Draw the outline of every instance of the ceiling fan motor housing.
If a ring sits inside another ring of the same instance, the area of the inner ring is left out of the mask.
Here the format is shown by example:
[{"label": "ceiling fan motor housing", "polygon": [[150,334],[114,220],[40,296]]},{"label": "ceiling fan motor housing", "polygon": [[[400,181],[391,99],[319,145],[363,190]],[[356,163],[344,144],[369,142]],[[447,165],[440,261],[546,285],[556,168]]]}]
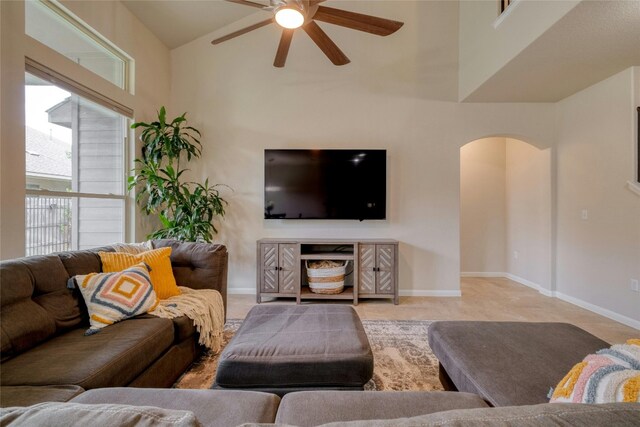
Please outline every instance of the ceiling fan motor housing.
[{"label": "ceiling fan motor housing", "polygon": [[270,0],[271,8],[274,12],[275,19],[277,24],[284,28],[291,29],[299,28],[309,22],[314,14],[309,14],[309,4],[308,0]]}]

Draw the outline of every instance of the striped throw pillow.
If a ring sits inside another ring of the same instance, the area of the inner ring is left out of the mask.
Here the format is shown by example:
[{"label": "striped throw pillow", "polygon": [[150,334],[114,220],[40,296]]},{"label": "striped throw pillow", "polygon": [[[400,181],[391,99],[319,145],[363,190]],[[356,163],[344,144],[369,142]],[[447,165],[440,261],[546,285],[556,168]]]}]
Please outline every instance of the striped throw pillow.
[{"label": "striped throw pillow", "polygon": [[640,402],[640,339],[630,339],[624,344],[618,344],[586,356],[583,361],[575,365],[561,381],[553,391],[550,403],[587,403]]},{"label": "striped throw pillow", "polygon": [[149,272],[145,264],[141,263],[119,272],[107,273],[93,273],[75,276],[74,279],[82,295],[88,309],[90,321],[90,328],[85,335],[92,334],[109,325],[147,312],[157,307],[158,301],[150,280]]},{"label": "striped throw pillow", "polygon": [[142,262],[149,266],[151,282],[158,298],[162,300],[173,296],[180,295],[180,291],[177,285],[173,272],[170,259],[171,251],[171,247],[164,247],[136,254],[113,252],[99,252],[103,272],[118,272]]}]

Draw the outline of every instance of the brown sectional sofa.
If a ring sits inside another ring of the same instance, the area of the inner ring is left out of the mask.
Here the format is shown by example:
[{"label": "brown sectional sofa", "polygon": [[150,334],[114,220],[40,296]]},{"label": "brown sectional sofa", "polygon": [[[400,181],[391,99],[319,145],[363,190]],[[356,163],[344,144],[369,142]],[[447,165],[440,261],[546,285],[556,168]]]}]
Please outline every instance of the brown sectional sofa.
[{"label": "brown sectional sofa", "polygon": [[[39,419],[46,419],[46,425],[87,425],[87,420],[76,412],[92,411],[90,420],[92,425],[154,425],[223,427],[234,426],[265,426],[269,425],[306,427],[322,425],[352,427],[484,426],[518,427],[527,426],[553,426],[628,427],[640,425],[640,404],[585,405],[581,404],[546,404],[491,408],[477,395],[459,392],[373,392],[351,391],[316,391],[292,392],[281,398],[274,394],[252,391],[112,388],[88,390],[68,402],[56,404],[53,409],[40,406],[0,410],[0,425],[8,425],[12,419],[19,426],[34,425],[34,413],[42,412]],[[171,417],[170,422],[163,422],[162,415]],[[142,424],[141,413],[144,418],[151,423]],[[118,405],[128,405],[126,409]]]},{"label": "brown sectional sofa", "polygon": [[[82,298],[77,291],[67,288],[68,280],[75,275],[102,271],[98,251],[114,251],[113,246],[89,250],[73,251],[43,256],[36,256],[0,262],[0,331],[1,337],[0,398],[2,406],[31,403],[35,401],[64,401],[83,391],[96,388],[125,386],[138,387],[170,387],[195,358],[199,351],[196,331],[191,321],[186,316],[171,320],[148,315],[140,316],[114,324],[91,336],[83,335],[88,327],[88,316]],[[228,255],[225,246],[201,243],[183,243],[172,240],[152,241],[154,248],[172,246],[171,260],[177,283],[182,286],[217,289],[221,292],[226,305],[226,295]]]},{"label": "brown sectional sofa", "polygon": [[[169,320],[144,315],[115,324],[94,335],[83,336],[88,325],[82,300],[65,285],[70,276],[101,270],[97,250],[114,250],[107,248],[79,251],[0,262],[0,325],[2,352],[0,371],[0,407],[17,407],[0,412],[0,424],[32,425],[38,416],[49,425],[86,425],[87,419],[73,419],[76,408],[87,408],[93,423],[115,424],[110,414],[127,417],[133,404],[138,412],[153,411],[146,419],[155,426],[157,412],[171,415],[177,411],[191,411],[198,422],[183,417],[181,425],[226,426],[263,424],[310,426],[326,424],[355,427],[364,426],[545,426],[549,425],[640,426],[640,403],[598,405],[536,403],[546,402],[546,387],[555,385],[565,371],[587,354],[609,344],[571,325],[491,322],[436,322],[429,329],[430,344],[441,362],[443,383],[461,392],[395,392],[317,391],[292,392],[281,398],[274,394],[240,390],[186,390],[168,389],[194,358],[198,351],[196,331],[188,318]],[[226,305],[227,252],[225,246],[162,240],[153,242],[154,247],[171,246],[173,270],[179,284],[197,288],[215,288],[222,293]],[[40,402],[57,402],[73,410],[47,412]],[[127,410],[111,405],[130,405]],[[135,418],[131,426],[142,419]]]}]

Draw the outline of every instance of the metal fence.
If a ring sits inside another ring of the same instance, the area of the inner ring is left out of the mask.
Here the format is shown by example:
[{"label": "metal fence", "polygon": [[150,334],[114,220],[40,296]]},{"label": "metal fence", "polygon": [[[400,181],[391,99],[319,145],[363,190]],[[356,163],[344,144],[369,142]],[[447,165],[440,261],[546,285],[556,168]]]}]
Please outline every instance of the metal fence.
[{"label": "metal fence", "polygon": [[47,254],[53,252],[71,250],[71,232],[72,198],[68,197],[54,197],[31,195],[26,195],[26,256]]}]

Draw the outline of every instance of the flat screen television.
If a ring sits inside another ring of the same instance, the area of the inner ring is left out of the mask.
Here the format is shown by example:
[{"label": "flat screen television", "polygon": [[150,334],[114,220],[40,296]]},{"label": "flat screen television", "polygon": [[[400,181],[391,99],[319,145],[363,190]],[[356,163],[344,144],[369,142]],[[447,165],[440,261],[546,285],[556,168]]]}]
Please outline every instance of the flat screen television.
[{"label": "flat screen television", "polygon": [[265,157],[265,219],[332,219],[379,220],[386,218],[386,150],[379,149],[371,150],[336,149],[317,150],[307,149],[266,149]]}]

